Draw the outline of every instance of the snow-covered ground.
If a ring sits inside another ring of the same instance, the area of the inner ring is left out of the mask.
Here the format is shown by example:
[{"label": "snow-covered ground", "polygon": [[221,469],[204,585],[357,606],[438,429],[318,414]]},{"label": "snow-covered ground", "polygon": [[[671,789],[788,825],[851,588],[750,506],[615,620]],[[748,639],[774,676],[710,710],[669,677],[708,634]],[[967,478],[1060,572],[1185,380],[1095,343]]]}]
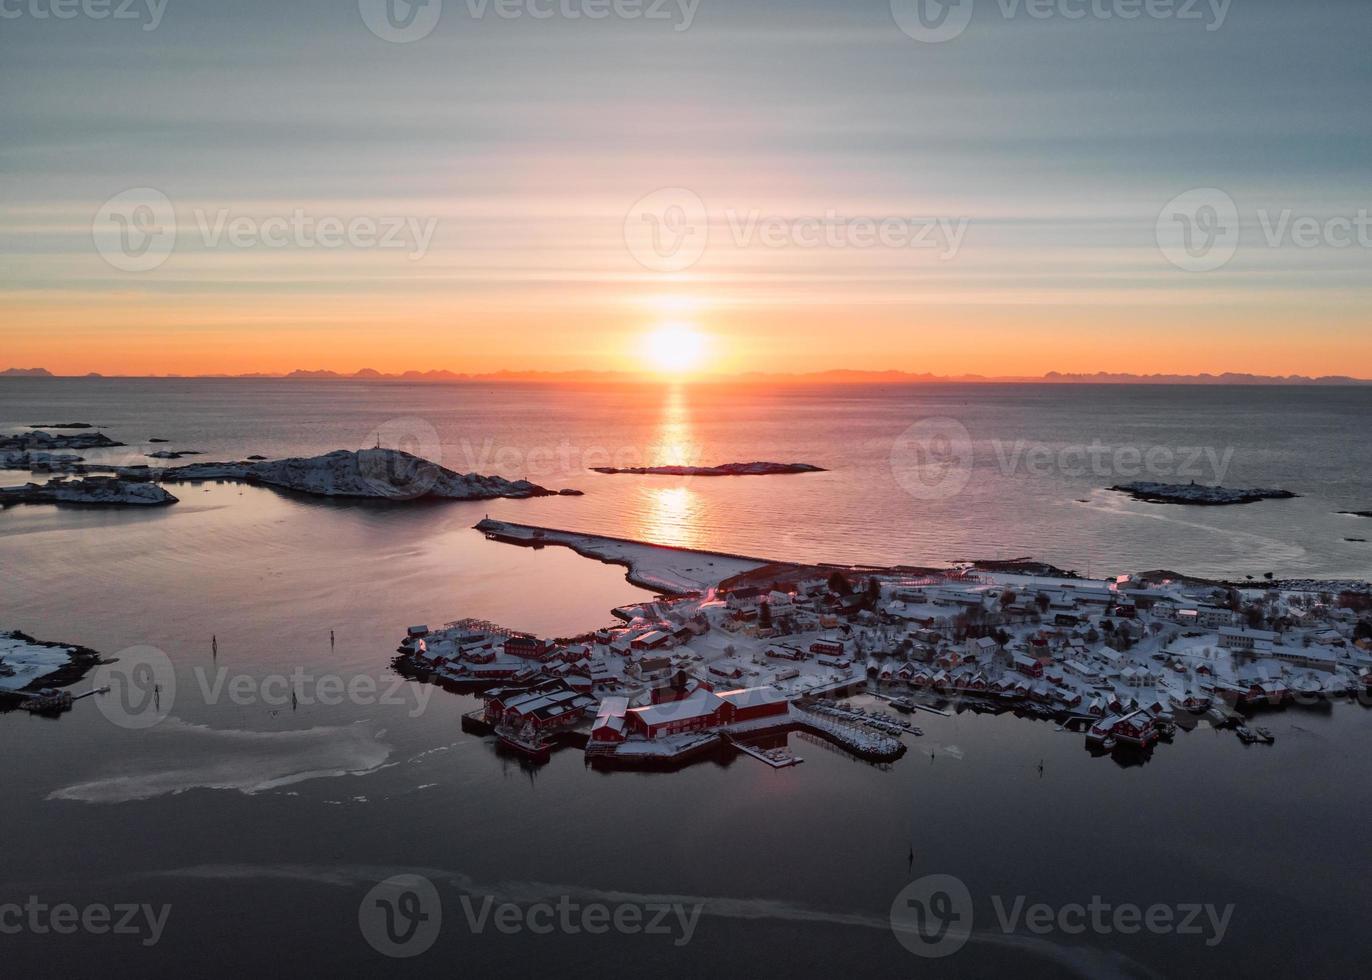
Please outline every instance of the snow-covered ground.
[{"label": "snow-covered ground", "polygon": [[81,480],[54,479],[45,484],[30,483],[20,486],[0,488],[0,503],[63,503],[114,506],[160,506],[176,503],[178,498],[159,486],[146,482],[104,477],[91,477]]},{"label": "snow-covered ground", "polygon": [[11,632],[0,631],[0,692],[17,692],[69,665],[74,648],[40,644]]},{"label": "snow-covered ground", "polygon": [[646,706],[663,685],[724,690],[764,688],[795,701],[867,684],[891,696],[922,693],[984,707],[1014,707],[1036,716],[1109,718],[1126,723],[1132,711],[1145,713],[1167,734],[1173,721],[1210,711],[1218,724],[1238,707],[1302,699],[1372,695],[1372,624],[1365,588],[1293,587],[1270,583],[1240,589],[1163,573],[1102,579],[954,567],[941,572],[787,566],[489,520],[477,526],[494,537],[520,544],[561,544],[591,558],[628,565],[634,579],[653,579],[661,590],[676,595],[615,610],[624,622],[571,638],[511,642],[499,627],[464,621],[427,634],[427,657],[441,677],[479,683],[494,670],[517,683],[562,681],[577,690]]},{"label": "snow-covered ground", "polygon": [[627,567],[629,580],[644,587],[674,595],[706,591],[725,579],[762,567],[767,561],[702,551],[695,551],[610,537],[544,528],[487,519],[476,525],[477,529],[502,540],[520,544],[565,546],[586,557]]}]

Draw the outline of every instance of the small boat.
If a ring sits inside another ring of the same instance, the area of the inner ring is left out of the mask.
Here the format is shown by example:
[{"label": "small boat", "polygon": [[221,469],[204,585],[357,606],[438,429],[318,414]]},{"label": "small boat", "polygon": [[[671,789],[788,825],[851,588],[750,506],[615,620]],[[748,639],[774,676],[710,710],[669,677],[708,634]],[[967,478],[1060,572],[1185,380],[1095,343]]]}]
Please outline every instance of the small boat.
[{"label": "small boat", "polygon": [[1240,740],[1246,744],[1252,744],[1261,740],[1261,736],[1245,725],[1238,725],[1235,729],[1235,733]]},{"label": "small boat", "polygon": [[1275,743],[1275,736],[1269,729],[1262,727],[1255,727],[1253,730],[1258,739],[1265,744],[1270,745]]}]

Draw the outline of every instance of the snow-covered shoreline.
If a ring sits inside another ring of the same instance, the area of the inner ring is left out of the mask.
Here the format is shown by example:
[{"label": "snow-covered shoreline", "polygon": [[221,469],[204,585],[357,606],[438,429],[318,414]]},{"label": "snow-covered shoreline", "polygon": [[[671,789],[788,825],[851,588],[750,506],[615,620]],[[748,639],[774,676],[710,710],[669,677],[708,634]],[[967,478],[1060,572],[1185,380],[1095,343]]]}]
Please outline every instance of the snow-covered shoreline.
[{"label": "snow-covered shoreline", "polygon": [[633,540],[512,523],[486,518],[474,526],[489,538],[517,545],[536,547],[555,545],[566,547],[585,557],[628,568],[626,578],[633,584],[665,594],[678,595],[706,591],[725,579],[769,565],[768,560],[720,552],[700,551]]},{"label": "snow-covered shoreline", "polygon": [[23,699],[26,695],[43,687],[62,686],[74,683],[99,662],[99,653],[80,646],[40,641],[22,632],[0,630],[0,704],[6,699]]},{"label": "snow-covered shoreline", "polygon": [[148,482],[93,476],[85,479],[69,480],[63,477],[54,478],[45,484],[28,483],[22,486],[0,487],[0,506],[19,504],[69,504],[93,506],[165,506],[179,502],[178,498],[161,487]]}]

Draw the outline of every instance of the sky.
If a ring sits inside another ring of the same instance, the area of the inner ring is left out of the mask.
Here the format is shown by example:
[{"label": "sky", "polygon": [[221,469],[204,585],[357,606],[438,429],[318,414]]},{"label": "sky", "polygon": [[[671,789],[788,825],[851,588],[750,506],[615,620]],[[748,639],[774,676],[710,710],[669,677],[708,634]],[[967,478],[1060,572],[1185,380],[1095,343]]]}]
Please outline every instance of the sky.
[{"label": "sky", "polygon": [[629,370],[662,367],[662,337],[687,336],[701,348],[696,370],[801,372],[838,368],[1016,376],[1060,372],[1372,374],[1372,168],[1372,5],[1364,0],[957,0],[946,9],[935,0],[432,0],[419,8],[388,0],[0,0],[0,365],[123,374],[330,370]]}]

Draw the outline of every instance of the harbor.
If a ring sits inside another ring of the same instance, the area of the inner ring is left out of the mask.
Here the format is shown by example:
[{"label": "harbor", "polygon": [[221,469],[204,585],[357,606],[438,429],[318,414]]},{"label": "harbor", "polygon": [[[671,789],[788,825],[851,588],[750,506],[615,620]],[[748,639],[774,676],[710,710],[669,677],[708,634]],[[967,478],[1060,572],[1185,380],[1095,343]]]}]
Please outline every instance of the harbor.
[{"label": "harbor", "polygon": [[[1169,576],[1086,579],[1022,563],[962,564],[944,570],[794,565],[484,520],[477,528],[494,540],[525,545],[557,544],[629,569],[629,578],[675,585],[653,599],[613,609],[615,623],[567,637],[543,637],[472,619],[409,628],[398,649],[397,669],[486,699],[481,722],[505,749],[545,762],[556,748],[574,744],[600,765],[679,765],[727,743],[778,769],[796,764],[791,756],[755,750],[741,739],[761,729],[803,731],[867,761],[893,763],[923,731],[909,719],[920,712],[945,719],[964,712],[1016,715],[1080,733],[1090,751],[1147,755],[1199,724],[1232,731],[1249,745],[1275,741],[1243,723],[1253,710],[1359,698],[1372,689],[1372,655],[1357,623],[1366,591],[1279,587],[1241,588]],[[871,707],[853,705],[854,694],[869,694]]]}]

